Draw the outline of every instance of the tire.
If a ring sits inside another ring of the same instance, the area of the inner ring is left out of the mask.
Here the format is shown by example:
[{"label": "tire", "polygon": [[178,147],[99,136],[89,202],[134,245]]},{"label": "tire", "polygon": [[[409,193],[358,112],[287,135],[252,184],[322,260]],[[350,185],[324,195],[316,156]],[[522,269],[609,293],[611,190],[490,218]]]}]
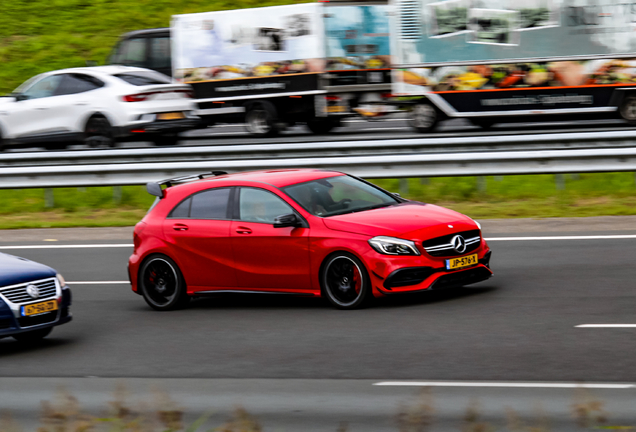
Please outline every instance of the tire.
[{"label": "tire", "polygon": [[330,119],[312,119],[307,122],[307,126],[310,131],[315,134],[327,134],[333,129],[338,126],[338,122]]},{"label": "tire", "polygon": [[112,126],[106,118],[100,115],[93,115],[86,123],[83,143],[91,147],[97,147],[101,145],[109,147],[115,147],[115,141]]},{"label": "tire", "polygon": [[50,334],[53,328],[49,327],[43,329],[35,330],[14,335],[12,337],[19,342],[28,343],[36,342],[42,339]]},{"label": "tire", "polygon": [[372,296],[370,280],[366,269],[360,260],[352,254],[345,252],[338,252],[329,256],[324,262],[321,268],[320,279],[322,293],[336,309],[354,309],[362,307],[366,305]]},{"label": "tire", "polygon": [[178,142],[180,137],[176,134],[166,134],[164,135],[159,135],[152,138],[153,143],[157,146],[175,146]]},{"label": "tire", "polygon": [[415,105],[410,113],[409,123],[412,128],[421,133],[426,133],[433,130],[439,120],[439,115],[436,108],[431,103],[425,102],[427,103],[419,103]]},{"label": "tire", "polygon": [[275,107],[270,103],[266,101],[261,101],[263,102],[256,103],[249,107],[245,116],[245,120],[246,128],[251,134],[262,137],[271,137],[277,135],[279,131],[277,124],[277,113]]},{"label": "tire", "polygon": [[178,309],[186,305],[190,298],[187,294],[185,281],[180,270],[174,261],[164,255],[153,255],[145,260],[140,269],[138,278],[141,292],[146,302],[154,309],[160,311],[165,311]]},{"label": "tire", "polygon": [[636,124],[636,96],[626,96],[623,100],[620,107],[619,111],[622,118],[631,124]]}]

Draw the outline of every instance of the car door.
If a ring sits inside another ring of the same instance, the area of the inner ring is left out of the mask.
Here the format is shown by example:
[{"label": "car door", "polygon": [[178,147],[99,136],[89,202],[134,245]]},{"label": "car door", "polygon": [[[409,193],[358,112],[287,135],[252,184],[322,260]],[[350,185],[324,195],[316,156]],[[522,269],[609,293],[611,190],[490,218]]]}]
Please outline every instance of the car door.
[{"label": "car door", "polygon": [[105,86],[104,82],[95,77],[86,74],[74,73],[62,74],[62,79],[54,97],[50,98],[49,105],[51,112],[49,120],[67,132],[83,133],[86,120],[91,112],[102,112],[103,100],[105,95],[99,95],[93,92]]},{"label": "car door", "polygon": [[63,77],[59,75],[49,75],[36,80],[32,83],[17,96],[19,97],[7,110],[7,122],[10,136],[18,137],[37,135],[42,135],[54,132],[60,128],[52,122],[50,118],[54,112],[50,109],[51,103],[51,99],[54,98]]},{"label": "car door", "polygon": [[231,232],[232,242],[238,286],[242,288],[261,289],[272,289],[299,292],[310,289],[309,240],[309,228],[297,227],[273,228],[274,219],[283,214],[295,213],[292,207],[274,193],[260,188],[243,187],[239,189],[235,211],[235,219],[232,223]]},{"label": "car door", "polygon": [[230,234],[231,221],[229,219],[229,201],[233,188],[214,188],[198,192],[181,201],[169,214],[164,222],[163,231],[166,239],[171,246],[173,256],[178,263],[181,269],[190,292],[227,288],[235,288],[237,284],[232,253]]}]

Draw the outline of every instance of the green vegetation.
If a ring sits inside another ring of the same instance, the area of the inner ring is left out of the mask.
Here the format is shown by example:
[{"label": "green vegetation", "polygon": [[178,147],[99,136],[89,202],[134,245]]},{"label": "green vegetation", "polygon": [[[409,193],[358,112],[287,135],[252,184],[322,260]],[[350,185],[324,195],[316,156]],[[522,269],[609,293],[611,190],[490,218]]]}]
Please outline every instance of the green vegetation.
[{"label": "green vegetation", "polygon": [[84,66],[88,60],[103,64],[121,34],[134,30],[169,26],[170,16],[175,14],[298,3],[304,1],[282,0],[190,0],[186,2],[177,2],[170,0],[2,0],[0,13],[0,95],[10,92],[27,79],[39,73],[62,68]]},{"label": "green vegetation", "polygon": [[[559,190],[554,175],[487,177],[473,177],[414,179],[402,181],[398,179],[375,180],[375,183],[388,190],[400,193],[407,198],[440,205],[451,208],[475,218],[564,217],[615,215],[636,215],[636,179],[633,173],[606,173],[598,174],[563,175],[563,190]],[[19,190],[0,190],[0,229],[5,228],[132,226],[144,216],[154,199],[142,186],[128,186],[115,190],[111,187],[91,188],[61,188],[53,190],[53,207],[46,207],[45,191],[41,189]]]}]

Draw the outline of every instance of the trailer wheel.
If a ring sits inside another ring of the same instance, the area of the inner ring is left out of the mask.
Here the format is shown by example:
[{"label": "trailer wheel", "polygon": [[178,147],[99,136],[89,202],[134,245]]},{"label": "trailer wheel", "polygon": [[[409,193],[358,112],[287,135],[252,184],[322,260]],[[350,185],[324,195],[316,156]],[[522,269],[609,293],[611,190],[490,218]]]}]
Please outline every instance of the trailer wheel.
[{"label": "trailer wheel", "polygon": [[245,119],[246,129],[252,134],[263,137],[268,137],[275,136],[279,131],[276,120],[277,116],[276,109],[272,104],[266,101],[262,101],[254,104],[249,107],[246,114]]},{"label": "trailer wheel", "polygon": [[425,102],[423,103],[419,103],[414,106],[410,113],[409,123],[412,128],[419,132],[424,133],[432,131],[435,127],[439,119],[438,113],[435,107],[429,103]]},{"label": "trailer wheel", "polygon": [[620,114],[622,118],[631,124],[636,124],[636,96],[626,96],[621,104],[620,109]]}]

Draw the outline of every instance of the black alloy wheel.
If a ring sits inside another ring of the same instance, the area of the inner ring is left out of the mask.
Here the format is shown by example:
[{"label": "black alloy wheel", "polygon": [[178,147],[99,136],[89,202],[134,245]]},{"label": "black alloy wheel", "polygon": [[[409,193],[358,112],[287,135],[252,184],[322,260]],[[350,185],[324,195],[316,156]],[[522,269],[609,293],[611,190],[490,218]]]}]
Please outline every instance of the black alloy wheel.
[{"label": "black alloy wheel", "polygon": [[12,337],[19,342],[27,343],[36,342],[42,339],[50,334],[52,330],[52,327],[42,329],[30,331],[13,335]]},{"label": "black alloy wheel", "polygon": [[142,294],[146,302],[155,310],[164,311],[177,309],[185,305],[189,300],[186,290],[186,286],[182,275],[176,263],[166,256],[160,255],[155,255],[147,259],[142,266],[139,275],[139,286]]},{"label": "black alloy wheel", "polygon": [[355,309],[364,306],[371,296],[371,290],[369,277],[364,266],[360,260],[351,254],[344,252],[339,252],[327,258],[323,266],[321,274],[321,286],[324,294],[334,307],[341,309]]},{"label": "black alloy wheel", "polygon": [[100,115],[95,115],[88,120],[85,128],[84,139],[84,144],[85,144],[91,147],[97,147],[101,145],[109,147],[115,147],[115,140],[113,134],[113,129],[108,120],[104,117]]}]

